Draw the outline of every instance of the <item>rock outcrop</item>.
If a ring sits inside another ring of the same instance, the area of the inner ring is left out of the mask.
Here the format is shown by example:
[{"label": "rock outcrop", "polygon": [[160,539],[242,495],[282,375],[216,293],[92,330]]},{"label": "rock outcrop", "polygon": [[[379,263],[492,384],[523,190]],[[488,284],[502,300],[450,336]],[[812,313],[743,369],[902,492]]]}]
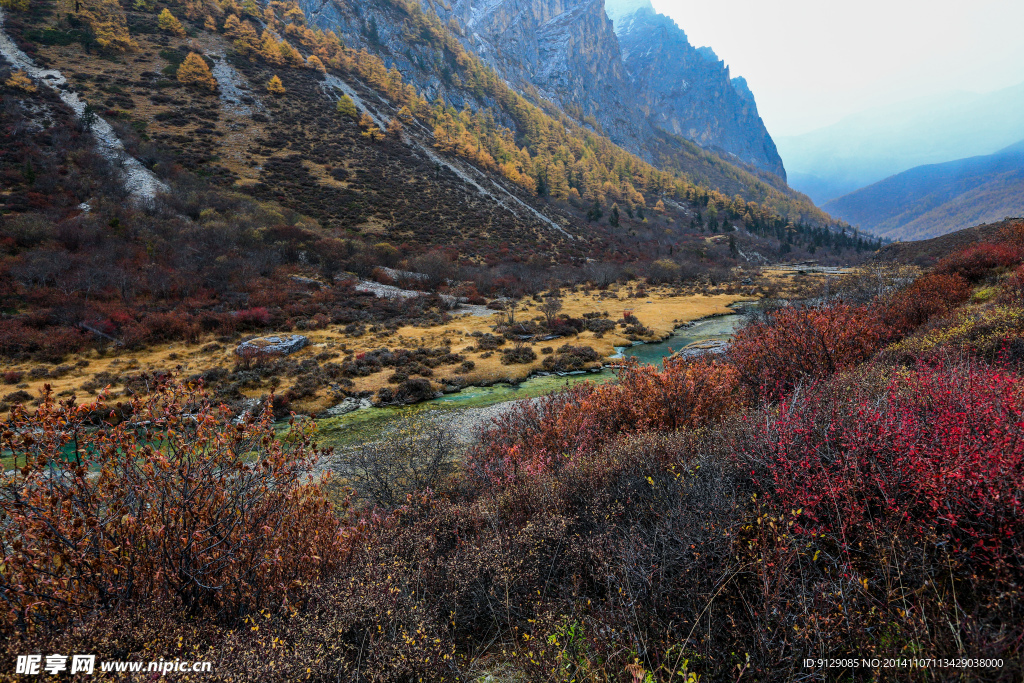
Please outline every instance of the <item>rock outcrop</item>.
[{"label": "rock outcrop", "polygon": [[[433,14],[472,52],[490,66],[513,88],[535,102],[550,101],[576,120],[605,135],[622,147],[655,164],[672,152],[673,140],[662,131],[683,137],[730,160],[738,160],[782,179],[774,184],[784,186],[786,170],[759,116],[753,95],[742,79],[730,79],[729,70],[710,48],[694,48],[672,20],[655,12],[648,0],[607,0],[571,0],[418,0],[425,11]],[[348,45],[380,54],[387,64],[395,67],[431,101],[439,97],[458,109],[496,106],[471,88],[453,87],[437,70],[445,71],[444,56],[425,43],[413,38],[399,25],[400,10],[386,0],[298,0],[312,25],[338,33]]]},{"label": "rock outcrop", "polygon": [[689,139],[706,148],[722,151],[747,163],[785,179],[786,173],[775,145],[758,113],[754,97],[743,78],[730,79],[729,69],[709,47],[692,47],[683,30],[670,18],[655,12],[648,1],[610,0],[609,10],[615,18],[615,30],[620,42],[624,62],[641,103],[653,125]]},{"label": "rock outcrop", "polygon": [[259,354],[272,356],[277,355],[288,355],[302,349],[309,344],[309,339],[301,335],[290,335],[286,336],[275,336],[259,337],[243,342],[236,348],[235,353],[240,356],[254,355]]}]

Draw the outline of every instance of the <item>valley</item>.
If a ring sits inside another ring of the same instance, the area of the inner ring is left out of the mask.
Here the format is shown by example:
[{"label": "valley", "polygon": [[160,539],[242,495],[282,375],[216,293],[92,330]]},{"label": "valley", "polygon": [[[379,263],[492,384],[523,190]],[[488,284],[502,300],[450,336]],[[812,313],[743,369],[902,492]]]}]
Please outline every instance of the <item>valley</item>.
[{"label": "valley", "polygon": [[[957,681],[1015,681],[1024,676],[1024,220],[1015,217],[1020,144],[987,156],[910,169],[821,206],[797,189],[815,170],[790,158],[831,166],[813,192],[836,192],[864,169],[826,143],[857,130],[859,118],[777,145],[768,129],[784,95],[806,88],[809,61],[846,55],[839,47],[811,56],[779,41],[761,8],[746,6],[711,46],[702,44],[704,7],[674,8],[644,0],[0,0],[0,603],[0,680],[115,672],[120,680],[153,680],[155,668],[179,681],[514,683],[846,680],[851,670],[810,666],[819,657],[864,657],[864,680],[894,676],[870,661],[959,661]],[[988,130],[942,149],[1000,138],[1019,125],[977,98],[938,117],[949,130],[988,115]],[[931,154],[934,140],[883,119],[861,150],[870,159],[904,147]],[[798,49],[862,25],[826,6],[783,16],[808,23]],[[913,665],[899,680],[930,682],[955,670]],[[819,84],[815,106],[840,98],[835,83]]]}]

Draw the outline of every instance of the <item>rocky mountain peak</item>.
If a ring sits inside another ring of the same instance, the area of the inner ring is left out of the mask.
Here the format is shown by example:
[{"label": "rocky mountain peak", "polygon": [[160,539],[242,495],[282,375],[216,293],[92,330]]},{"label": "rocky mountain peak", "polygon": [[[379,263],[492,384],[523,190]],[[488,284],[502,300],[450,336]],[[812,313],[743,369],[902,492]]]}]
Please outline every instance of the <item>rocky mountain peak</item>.
[{"label": "rocky mountain peak", "polygon": [[754,97],[744,78],[730,78],[729,68],[710,47],[694,47],[672,19],[656,12],[647,0],[609,0],[607,10],[614,18],[614,26],[630,81],[651,123],[670,132],[687,138],[706,148],[716,149],[785,179],[785,170],[780,156],[758,113]]}]

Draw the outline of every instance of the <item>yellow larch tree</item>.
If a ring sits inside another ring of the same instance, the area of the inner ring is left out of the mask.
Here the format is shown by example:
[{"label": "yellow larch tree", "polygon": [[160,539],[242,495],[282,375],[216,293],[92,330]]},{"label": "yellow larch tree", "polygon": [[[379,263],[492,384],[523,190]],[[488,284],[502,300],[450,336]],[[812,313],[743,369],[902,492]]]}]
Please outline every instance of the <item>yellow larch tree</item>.
[{"label": "yellow larch tree", "polygon": [[197,53],[191,51],[179,67],[177,73],[177,80],[184,85],[194,86],[212,91],[216,89],[217,84],[206,61]]},{"label": "yellow larch tree", "polygon": [[24,71],[19,70],[13,72],[9,78],[5,82],[6,86],[22,90],[22,91],[30,93],[36,92],[37,89],[30,79]]},{"label": "yellow larch tree", "polygon": [[171,13],[169,9],[165,7],[158,16],[158,28],[177,36],[184,36],[186,33],[182,23]]},{"label": "yellow larch tree", "polygon": [[266,84],[267,91],[276,96],[284,95],[286,91],[280,78],[275,74]]}]

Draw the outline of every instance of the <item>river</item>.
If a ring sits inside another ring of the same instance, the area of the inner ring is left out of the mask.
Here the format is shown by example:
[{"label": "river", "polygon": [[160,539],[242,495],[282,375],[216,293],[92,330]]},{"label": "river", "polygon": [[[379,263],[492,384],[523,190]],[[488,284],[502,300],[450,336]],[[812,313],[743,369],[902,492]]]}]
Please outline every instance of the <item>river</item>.
[{"label": "river", "polygon": [[[345,446],[372,439],[375,434],[401,420],[414,417],[430,411],[478,409],[502,403],[546,395],[581,382],[603,383],[615,381],[617,376],[610,368],[601,371],[567,375],[535,375],[515,385],[501,383],[486,387],[472,386],[421,404],[360,409],[343,416],[317,420],[320,439],[324,445]],[[636,358],[640,363],[662,365],[665,358],[691,344],[703,342],[728,340],[742,321],[742,314],[731,314],[700,320],[678,329],[664,341],[621,348],[621,356]]]}]

